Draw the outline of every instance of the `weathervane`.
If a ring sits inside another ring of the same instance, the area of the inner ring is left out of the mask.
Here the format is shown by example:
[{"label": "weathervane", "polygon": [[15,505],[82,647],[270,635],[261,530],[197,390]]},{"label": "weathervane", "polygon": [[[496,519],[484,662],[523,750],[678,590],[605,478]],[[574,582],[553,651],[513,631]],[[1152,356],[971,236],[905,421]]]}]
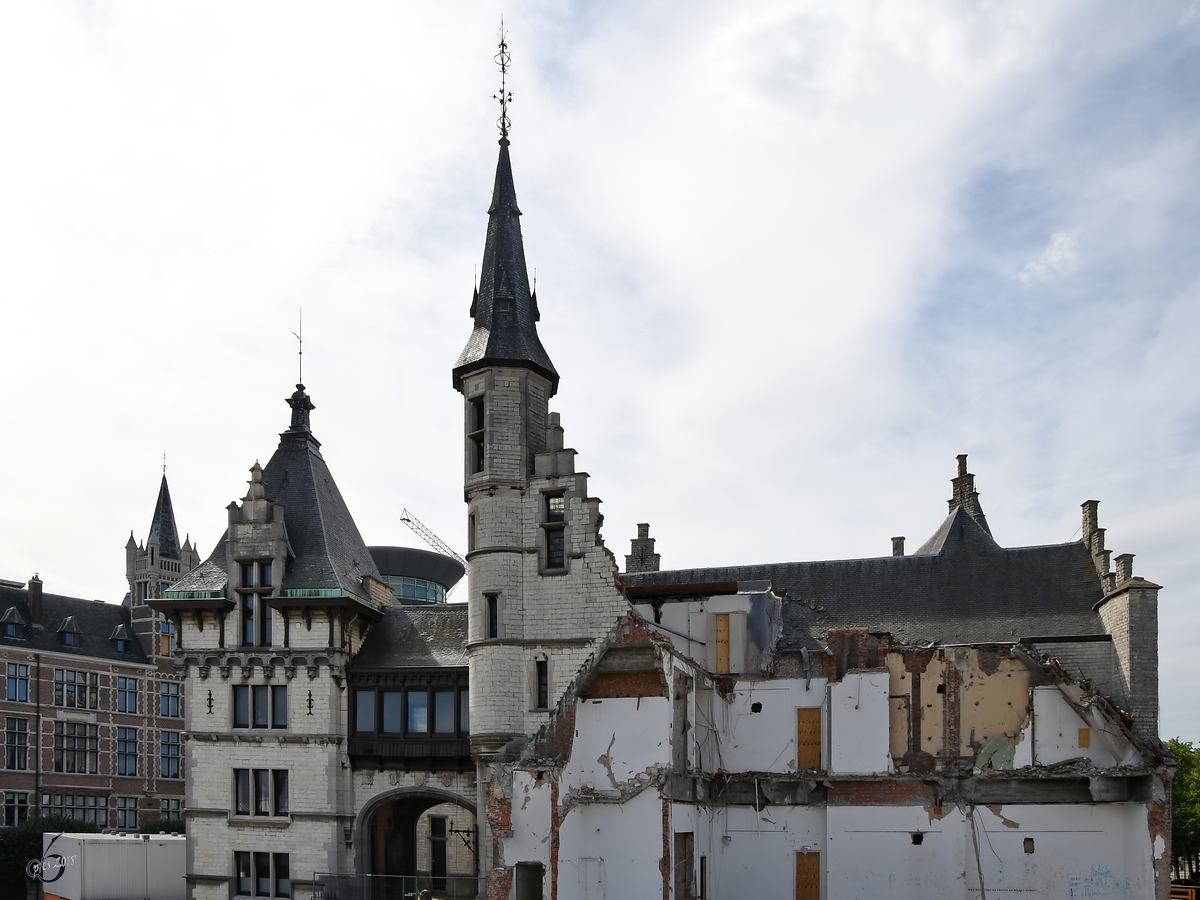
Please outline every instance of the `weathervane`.
[{"label": "weathervane", "polygon": [[299,344],[299,374],[298,381],[301,385],[303,382],[302,371],[302,361],[303,351],[302,347],[303,343],[302,334],[302,307],[299,308],[299,331],[292,334],[297,337]]},{"label": "weathervane", "polygon": [[507,49],[505,26],[502,17],[499,35],[499,52],[495,57],[495,61],[499,65],[501,74],[501,87],[500,92],[492,97],[500,102],[501,117],[496,121],[503,139],[507,139],[511,123],[507,111],[508,103],[512,102],[512,96],[506,87],[506,79],[507,69],[511,61],[511,57]]}]

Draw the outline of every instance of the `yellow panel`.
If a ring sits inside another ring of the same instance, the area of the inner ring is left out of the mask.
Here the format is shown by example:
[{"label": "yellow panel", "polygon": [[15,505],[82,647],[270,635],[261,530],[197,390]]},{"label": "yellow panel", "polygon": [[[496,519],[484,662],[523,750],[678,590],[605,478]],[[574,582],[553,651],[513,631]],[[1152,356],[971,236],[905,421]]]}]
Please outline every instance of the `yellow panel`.
[{"label": "yellow panel", "polygon": [[819,769],[821,765],[821,708],[797,708],[797,767],[801,769]]},{"label": "yellow panel", "polygon": [[730,633],[729,613],[715,614],[716,652],[716,673],[725,674],[730,672]]},{"label": "yellow panel", "polygon": [[820,854],[816,852],[796,852],[796,883],[795,896],[796,900],[820,900]]},{"label": "yellow panel", "polygon": [[1090,748],[1090,728],[1078,728],[1078,746],[1081,748]]}]

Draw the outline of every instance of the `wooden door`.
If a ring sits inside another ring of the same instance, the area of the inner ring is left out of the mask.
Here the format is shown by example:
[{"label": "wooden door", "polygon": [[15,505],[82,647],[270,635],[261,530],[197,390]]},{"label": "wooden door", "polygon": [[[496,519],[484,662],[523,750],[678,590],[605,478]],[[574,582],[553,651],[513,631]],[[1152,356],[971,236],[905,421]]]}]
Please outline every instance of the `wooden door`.
[{"label": "wooden door", "polygon": [[796,852],[796,861],[795,896],[796,900],[820,900],[820,854],[816,852]]},{"label": "wooden door", "polygon": [[821,769],[821,712],[820,708],[797,708],[797,758],[796,762],[799,769]]}]

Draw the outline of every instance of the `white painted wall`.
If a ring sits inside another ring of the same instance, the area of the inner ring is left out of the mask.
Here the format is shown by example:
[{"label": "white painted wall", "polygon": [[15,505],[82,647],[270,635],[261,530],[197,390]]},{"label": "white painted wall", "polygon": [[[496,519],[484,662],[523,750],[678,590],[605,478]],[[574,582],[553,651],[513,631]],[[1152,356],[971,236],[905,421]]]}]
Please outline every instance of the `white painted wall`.
[{"label": "white painted wall", "polygon": [[[720,749],[721,768],[730,772],[766,772],[785,773],[796,769],[796,708],[824,706],[826,694],[825,679],[814,679],[806,692],[804,679],[780,679],[760,682],[738,681],[732,699],[727,701],[714,691],[705,692],[705,697],[710,700],[710,708],[699,724],[715,727],[715,734],[697,734],[697,740],[708,739],[713,758],[718,745]],[[887,753],[886,673],[884,684],[883,752]],[[755,703],[762,704],[758,714],[752,711]],[[705,766],[714,772],[718,766]]]},{"label": "white painted wall", "polygon": [[[828,816],[827,896],[831,898],[892,898],[916,900],[977,900],[980,869],[989,896],[1023,895],[1044,898],[1153,898],[1154,892],[1150,845],[1144,805],[1017,805],[974,808],[974,836],[966,810],[951,809],[940,820],[918,807],[829,807]],[[1025,853],[1025,838],[1033,838],[1033,853]],[[913,845],[912,833],[922,832],[922,844]]]},{"label": "white painted wall", "polygon": [[669,699],[662,697],[583,699],[578,701],[576,709],[576,730],[570,758],[561,776],[562,792],[588,786],[599,793],[621,791],[623,786],[652,779],[658,768],[670,764],[671,755],[670,742],[671,712]]},{"label": "white painted wall", "polygon": [[[708,856],[709,898],[785,898],[794,896],[795,853],[808,848],[819,852],[824,850],[826,839],[825,809],[821,807],[769,807],[757,812],[752,808],[726,808],[702,811],[699,816],[703,823],[696,830],[696,854]],[[839,895],[824,894],[831,899]]]},{"label": "white painted wall", "polygon": [[558,898],[562,900],[616,900],[660,896],[662,876],[659,866],[663,851],[662,801],[657,791],[651,789],[643,792],[624,804],[604,803],[582,804],[568,811],[560,826]]},{"label": "white painted wall", "polygon": [[[1101,720],[1096,722],[1083,719],[1055,686],[1040,686],[1033,689],[1034,723],[1034,762],[1039,765],[1051,765],[1069,759],[1085,757],[1099,767],[1111,767],[1117,765],[1128,745],[1127,739]],[[1087,748],[1078,747],[1079,728],[1090,728],[1091,746]]]},{"label": "white painted wall", "polygon": [[[551,788],[548,780],[537,781],[534,772],[514,771],[512,803],[512,836],[504,841],[504,864],[509,866],[522,862],[541,862],[549,871],[550,859],[551,809]],[[547,889],[544,896],[550,896]]]},{"label": "white painted wall", "polygon": [[889,675],[884,672],[847,673],[841,682],[829,685],[829,758],[827,766],[830,771],[841,774],[887,774],[893,769],[889,748]]}]

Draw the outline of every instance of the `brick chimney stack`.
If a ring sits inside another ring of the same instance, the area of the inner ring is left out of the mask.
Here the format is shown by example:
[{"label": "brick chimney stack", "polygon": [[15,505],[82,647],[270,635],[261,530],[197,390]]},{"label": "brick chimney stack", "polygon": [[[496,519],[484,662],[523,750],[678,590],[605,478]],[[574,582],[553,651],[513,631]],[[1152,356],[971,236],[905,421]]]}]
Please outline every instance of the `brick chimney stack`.
[{"label": "brick chimney stack", "polygon": [[43,583],[38,574],[36,572],[33,577],[29,580],[27,588],[28,592],[31,624],[41,624],[43,612]]},{"label": "brick chimney stack", "polygon": [[904,544],[905,540],[905,536],[895,536],[891,538],[892,544],[892,555],[900,557],[905,555]]},{"label": "brick chimney stack", "polygon": [[655,540],[649,536],[649,523],[638,523],[638,537],[631,541],[631,553],[626,556],[626,573],[650,572],[659,571],[660,567],[660,554],[654,552]]}]

